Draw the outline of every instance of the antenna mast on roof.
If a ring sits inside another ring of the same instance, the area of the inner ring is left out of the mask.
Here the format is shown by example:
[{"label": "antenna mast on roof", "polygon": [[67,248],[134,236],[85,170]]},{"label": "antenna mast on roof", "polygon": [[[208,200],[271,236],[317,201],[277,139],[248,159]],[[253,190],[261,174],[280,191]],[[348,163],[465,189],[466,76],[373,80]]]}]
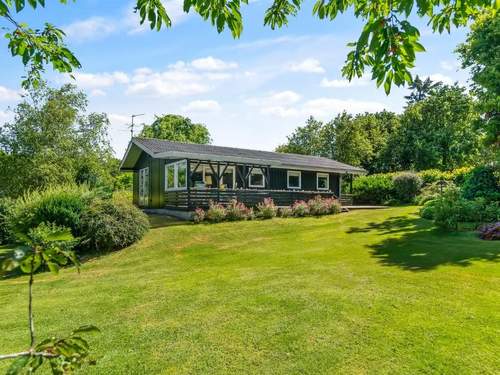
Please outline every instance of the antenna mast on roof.
[{"label": "antenna mast on roof", "polygon": [[130,127],[131,133],[131,140],[134,136],[134,119],[137,117],[144,116],[144,114],[134,114],[132,115],[131,116],[131,123]]}]

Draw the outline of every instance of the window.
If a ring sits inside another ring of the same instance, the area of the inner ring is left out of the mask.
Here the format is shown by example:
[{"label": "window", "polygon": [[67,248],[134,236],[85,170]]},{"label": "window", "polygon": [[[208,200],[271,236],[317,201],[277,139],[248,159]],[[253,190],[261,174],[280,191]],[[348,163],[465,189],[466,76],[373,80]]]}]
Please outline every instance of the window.
[{"label": "window", "polygon": [[265,180],[264,175],[261,169],[257,169],[252,169],[249,175],[249,187],[265,187]]},{"label": "window", "polygon": [[148,205],[149,197],[149,168],[144,168],[139,170],[139,205],[142,206],[146,206]]},{"label": "window", "polygon": [[317,190],[329,190],[329,174],[327,173],[317,173]]},{"label": "window", "polygon": [[287,187],[290,189],[300,189],[301,187],[301,172],[299,171],[287,171]]},{"label": "window", "polygon": [[186,188],[187,184],[187,162],[185,160],[167,164],[165,167],[165,190],[181,189]]},{"label": "window", "polygon": [[224,171],[224,172],[221,178],[221,182],[222,188],[230,189],[234,189],[235,187],[235,167],[233,166],[229,166],[224,170],[225,166],[221,166],[221,172]]},{"label": "window", "polygon": [[[199,189],[208,188],[217,188],[217,179],[215,174],[213,173],[212,168],[213,168],[217,173],[217,166],[212,166],[211,169],[209,165],[205,164],[200,164],[195,172],[194,168],[195,166],[191,165],[191,180],[194,187]],[[222,173],[220,180],[220,188],[230,189],[234,189],[236,186],[236,171],[234,166],[230,166],[220,165],[220,173]]]}]

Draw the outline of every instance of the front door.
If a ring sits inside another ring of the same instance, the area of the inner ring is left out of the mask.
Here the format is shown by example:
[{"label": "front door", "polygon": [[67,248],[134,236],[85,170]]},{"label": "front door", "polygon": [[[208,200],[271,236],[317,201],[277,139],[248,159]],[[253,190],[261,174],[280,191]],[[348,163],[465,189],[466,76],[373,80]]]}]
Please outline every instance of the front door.
[{"label": "front door", "polygon": [[147,207],[149,204],[149,168],[144,168],[139,170],[139,206]]}]

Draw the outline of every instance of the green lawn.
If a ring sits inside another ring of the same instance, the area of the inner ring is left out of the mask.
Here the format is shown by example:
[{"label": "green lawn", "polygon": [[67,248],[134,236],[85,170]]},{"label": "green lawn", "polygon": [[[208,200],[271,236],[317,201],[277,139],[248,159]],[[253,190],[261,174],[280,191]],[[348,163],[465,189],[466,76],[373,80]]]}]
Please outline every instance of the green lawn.
[{"label": "green lawn", "polygon": [[[83,323],[93,323],[101,328],[102,334],[91,339],[98,363],[81,371],[87,374],[233,374],[244,373],[267,374],[382,374],[386,373],[493,374],[500,370],[500,243],[481,241],[472,233],[443,233],[433,229],[431,223],[417,217],[415,206],[382,210],[357,211],[330,217],[230,223],[211,225],[178,225],[170,221],[164,228],[157,219],[156,226],[138,245],[87,262],[79,275],[73,269],[64,270],[59,277],[46,274],[37,276],[35,308],[38,337],[67,331]],[[0,353],[25,349],[28,339],[26,328],[26,277],[18,277],[0,281]]]}]

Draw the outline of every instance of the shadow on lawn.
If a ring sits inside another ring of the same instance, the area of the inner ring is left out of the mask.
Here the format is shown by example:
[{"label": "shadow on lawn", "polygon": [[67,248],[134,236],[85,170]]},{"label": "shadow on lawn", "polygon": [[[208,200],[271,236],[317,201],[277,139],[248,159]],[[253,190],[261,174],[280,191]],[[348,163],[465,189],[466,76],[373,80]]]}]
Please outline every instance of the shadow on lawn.
[{"label": "shadow on lawn", "polygon": [[371,233],[382,236],[389,236],[380,242],[370,245],[371,253],[382,264],[388,266],[396,266],[406,270],[415,271],[425,271],[434,269],[442,265],[469,266],[472,261],[481,260],[496,262],[500,261],[500,246],[494,241],[482,241],[471,233],[446,232],[435,228],[431,222],[420,218],[403,216],[391,217],[380,223],[370,223],[364,227],[354,227],[349,229],[347,233]]}]

